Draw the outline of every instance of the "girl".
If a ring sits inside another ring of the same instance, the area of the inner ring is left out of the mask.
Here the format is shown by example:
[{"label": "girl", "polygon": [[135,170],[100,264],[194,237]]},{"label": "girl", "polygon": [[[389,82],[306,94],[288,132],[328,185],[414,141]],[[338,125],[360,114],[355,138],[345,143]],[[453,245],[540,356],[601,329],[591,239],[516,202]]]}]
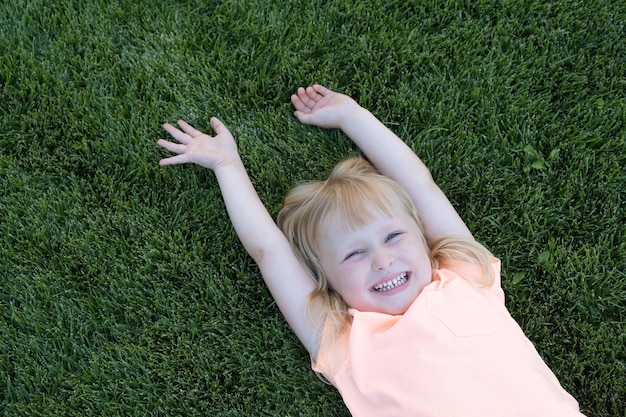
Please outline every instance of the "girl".
[{"label": "girl", "polygon": [[326,181],[301,184],[289,193],[275,224],[249,181],[231,134],[217,117],[210,120],[216,136],[208,136],[179,120],[180,130],[166,123],[163,127],[178,143],[161,140],[157,144],[178,155],[160,160],[161,165],[194,163],[214,170],[231,220],[245,248],[259,266],[263,278],[282,313],[311,356],[312,366],[338,389],[353,416],[581,416],[576,400],[566,393],[506,309],[500,282],[500,262],[476,241],[419,158],[409,147],[371,114],[348,97],[316,84],[294,94],[291,99],[299,122],[326,128],[340,128],[364,153],[371,163],[355,157],[339,164]]}]

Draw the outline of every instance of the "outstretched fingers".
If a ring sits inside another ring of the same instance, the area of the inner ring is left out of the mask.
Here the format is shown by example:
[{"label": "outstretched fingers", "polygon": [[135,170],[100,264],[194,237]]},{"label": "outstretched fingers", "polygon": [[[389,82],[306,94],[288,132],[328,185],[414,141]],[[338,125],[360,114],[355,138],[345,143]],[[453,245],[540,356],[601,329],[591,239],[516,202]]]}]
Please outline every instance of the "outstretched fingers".
[{"label": "outstretched fingers", "polygon": [[[179,142],[183,144],[187,144],[190,140],[190,136],[172,125],[168,123],[166,123],[162,126],[164,130],[165,130],[175,139]],[[181,121],[179,121],[179,126]]]},{"label": "outstretched fingers", "polygon": [[192,137],[195,137],[203,134],[202,132],[196,129],[189,124],[183,120],[178,120],[177,124],[178,124],[181,129],[187,134]]},{"label": "outstretched fingers", "polygon": [[167,131],[178,143],[173,142],[163,139],[159,139],[157,142],[158,145],[177,155],[159,160],[159,165],[164,166],[178,164],[183,164],[188,162],[188,157],[185,153],[191,138],[202,133],[195,129],[190,125],[182,120],[178,120],[177,124],[183,131],[168,123],[163,124],[163,129]]},{"label": "outstretched fingers", "polygon": [[212,127],[215,132],[215,136],[211,136],[196,129],[185,121],[181,120],[177,122],[177,127],[166,123],[162,127],[172,136],[172,140],[161,139],[157,141],[158,145],[176,155],[163,159],[159,161],[160,166],[179,164],[194,163],[209,168],[213,169],[221,163],[232,158],[237,152],[236,145],[232,136],[226,127],[219,119],[212,117],[210,122]]},{"label": "outstretched fingers", "polygon": [[189,162],[188,157],[183,153],[181,154],[166,158],[160,160],[159,163],[160,166],[174,165],[179,164],[183,164]]},{"label": "outstretched fingers", "polygon": [[183,144],[174,143],[163,139],[159,139],[157,142],[158,145],[164,148],[169,151],[177,154],[181,154],[185,152],[187,145]]},{"label": "outstretched fingers", "polygon": [[187,157],[185,153],[187,146],[186,144],[178,143],[174,143],[160,138],[157,142],[158,145],[173,153],[178,154],[171,157],[161,159],[158,165],[162,166],[178,164],[182,164],[187,162]]}]

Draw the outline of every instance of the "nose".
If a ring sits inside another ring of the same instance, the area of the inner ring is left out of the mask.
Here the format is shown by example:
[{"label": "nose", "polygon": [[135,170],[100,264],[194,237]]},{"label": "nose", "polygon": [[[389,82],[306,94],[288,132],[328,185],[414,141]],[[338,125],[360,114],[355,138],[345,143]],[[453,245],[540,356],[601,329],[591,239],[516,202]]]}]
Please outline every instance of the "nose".
[{"label": "nose", "polygon": [[394,256],[389,250],[385,248],[381,248],[375,252],[373,259],[373,264],[372,266],[375,271],[379,271],[384,270],[391,266],[395,260]]}]

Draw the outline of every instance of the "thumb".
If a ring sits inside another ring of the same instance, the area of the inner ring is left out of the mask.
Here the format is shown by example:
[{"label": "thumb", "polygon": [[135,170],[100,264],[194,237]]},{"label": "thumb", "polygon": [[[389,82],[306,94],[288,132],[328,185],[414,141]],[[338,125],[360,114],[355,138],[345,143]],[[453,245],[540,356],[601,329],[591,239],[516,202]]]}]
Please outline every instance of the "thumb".
[{"label": "thumb", "polygon": [[305,113],[301,111],[296,111],[295,110],[294,115],[301,123],[309,125],[313,124],[313,117],[311,114]]},{"label": "thumb", "polygon": [[225,133],[230,133],[224,124],[216,117],[212,117],[210,120],[211,125],[216,134],[219,135]]}]

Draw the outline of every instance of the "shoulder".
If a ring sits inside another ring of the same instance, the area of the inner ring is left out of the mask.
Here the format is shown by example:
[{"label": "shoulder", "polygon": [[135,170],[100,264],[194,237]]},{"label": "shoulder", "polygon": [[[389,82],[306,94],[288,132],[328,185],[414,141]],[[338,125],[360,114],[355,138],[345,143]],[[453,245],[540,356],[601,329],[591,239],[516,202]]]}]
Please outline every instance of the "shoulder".
[{"label": "shoulder", "polygon": [[440,262],[439,266],[434,272],[434,280],[441,279],[440,277],[459,277],[472,284],[478,287],[487,288],[495,287],[496,288],[501,288],[501,260],[495,257],[490,257],[487,271],[481,265],[474,263],[456,259],[445,259]]},{"label": "shoulder", "polygon": [[505,302],[505,296],[501,284],[501,260],[492,256],[489,261],[489,274],[487,275],[482,267],[473,263],[457,260],[450,259],[441,263],[438,269],[434,271],[432,284],[434,290],[441,289],[448,286],[451,282],[458,281],[464,283],[468,290],[480,294],[492,302],[504,307]]},{"label": "shoulder", "polygon": [[350,341],[350,334],[352,327],[352,322],[345,324],[338,333],[336,323],[326,317],[322,328],[320,344],[316,355],[311,355],[311,364],[312,368],[316,373],[321,374],[331,383],[335,386],[334,377],[348,358]]}]

